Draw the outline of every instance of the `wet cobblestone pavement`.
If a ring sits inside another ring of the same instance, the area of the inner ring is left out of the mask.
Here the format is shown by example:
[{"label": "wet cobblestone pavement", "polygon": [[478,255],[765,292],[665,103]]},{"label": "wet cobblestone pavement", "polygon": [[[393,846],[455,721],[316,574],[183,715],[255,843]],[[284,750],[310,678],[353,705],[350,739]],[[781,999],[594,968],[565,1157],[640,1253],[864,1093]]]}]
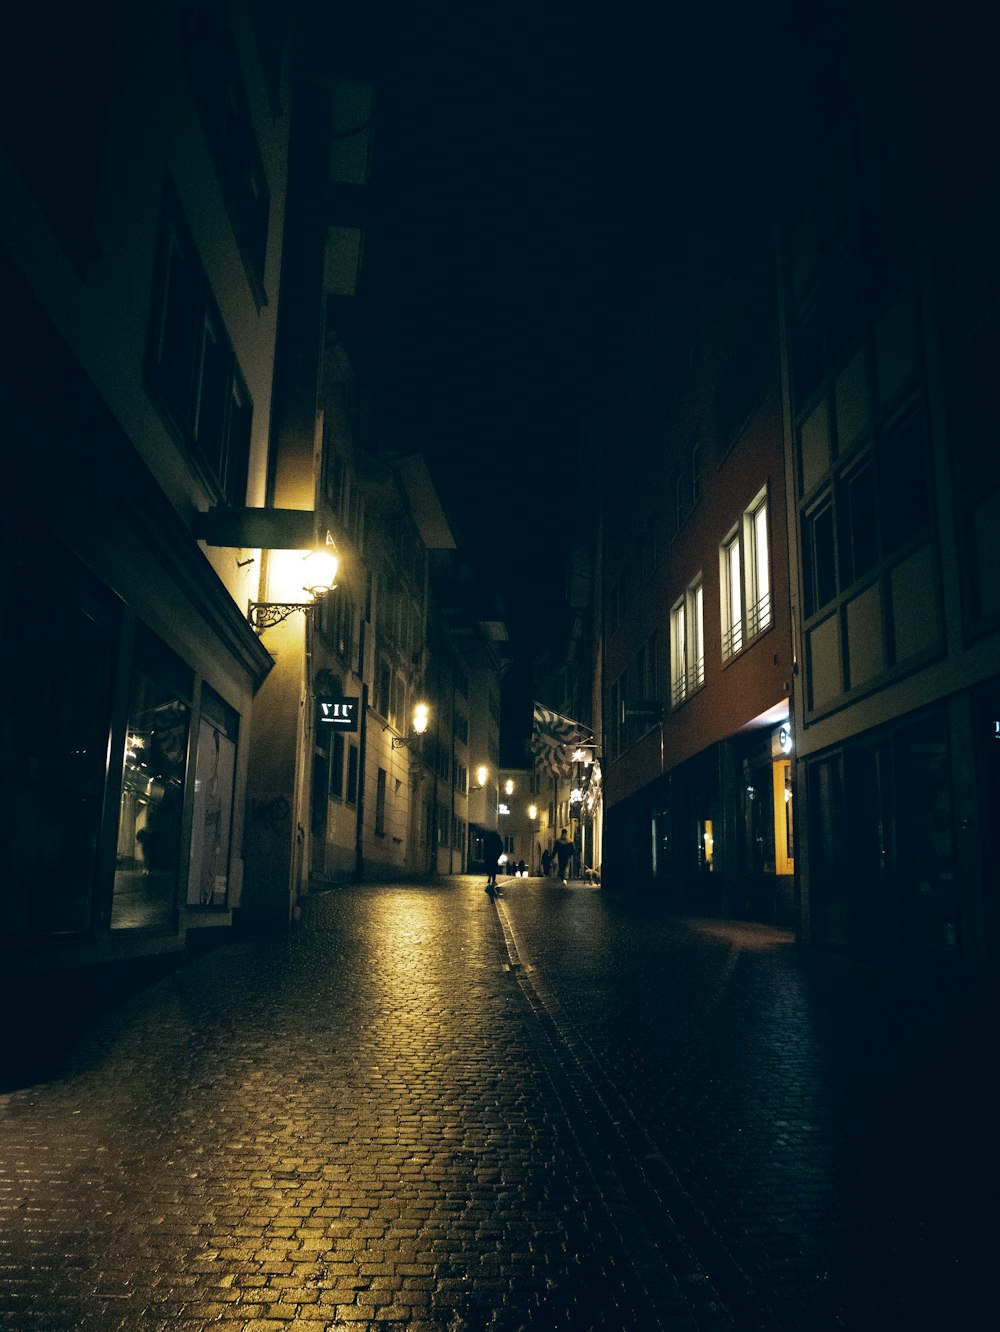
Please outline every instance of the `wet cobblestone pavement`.
[{"label": "wet cobblestone pavement", "polygon": [[0,1330],[59,1332],[170,1329],[265,1332],[401,1327],[423,1332],[535,1329],[713,1332],[717,1329],[974,1328],[990,1325],[994,1192],[991,1061],[974,1029],[955,1039],[950,1024],[966,1015],[863,969],[800,954],[787,934],[760,926],[671,918],[652,903],[587,888],[515,879],[491,906],[478,879],[436,885],[344,888],[311,898],[294,933],[279,940],[233,940],[169,966],[113,1003],[75,1014],[72,1032],[7,1069],[0,1097]]}]

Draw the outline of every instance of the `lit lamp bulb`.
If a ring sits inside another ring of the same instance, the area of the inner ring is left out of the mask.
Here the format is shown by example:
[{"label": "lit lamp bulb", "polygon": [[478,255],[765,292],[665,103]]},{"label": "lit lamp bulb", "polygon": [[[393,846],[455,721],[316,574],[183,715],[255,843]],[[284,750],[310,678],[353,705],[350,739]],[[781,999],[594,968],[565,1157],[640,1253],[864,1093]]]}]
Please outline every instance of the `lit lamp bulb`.
[{"label": "lit lamp bulb", "polygon": [[515,789],[515,782],[511,779],[507,779],[505,783],[505,792],[508,796],[512,795]]},{"label": "lit lamp bulb", "polygon": [[324,595],[335,588],[340,559],[332,551],[325,549],[311,552],[304,558],[304,572],[306,580],[303,589],[310,592],[315,596]]},{"label": "lit lamp bulb", "polygon": [[414,733],[419,735],[426,732],[429,722],[429,708],[426,703],[421,702],[416,704],[414,708],[412,724]]},{"label": "lit lamp bulb", "polygon": [[477,781],[480,787],[485,786],[488,774],[487,766],[483,765],[477,769]]}]

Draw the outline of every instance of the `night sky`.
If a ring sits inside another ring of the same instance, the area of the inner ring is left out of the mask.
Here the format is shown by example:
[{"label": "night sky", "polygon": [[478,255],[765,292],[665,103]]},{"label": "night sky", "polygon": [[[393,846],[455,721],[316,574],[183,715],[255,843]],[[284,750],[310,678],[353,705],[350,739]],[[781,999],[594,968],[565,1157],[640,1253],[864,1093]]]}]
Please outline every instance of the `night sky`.
[{"label": "night sky", "polygon": [[[379,87],[372,183],[387,230],[401,330],[403,428],[437,467],[486,571],[502,593],[518,661],[524,664],[561,623],[560,597],[527,592],[563,549],[580,478],[575,462],[582,418],[614,399],[616,371],[654,274],[685,263],[686,237],[706,224],[726,192],[726,103],[722,71],[725,53],[750,39],[744,28],[724,27],[697,5],[619,3],[605,10],[539,0],[491,6],[451,3],[410,6],[384,2],[327,9],[331,38]],[[533,547],[523,541],[525,526],[538,534]]]},{"label": "night sky", "polygon": [[459,496],[478,505],[480,460],[489,464],[488,493],[498,505],[557,511],[559,490],[571,479],[580,415],[600,405],[652,265],[677,261],[677,243],[715,181],[716,154],[705,150],[721,116],[712,41],[697,9],[620,3],[607,13],[569,4],[515,1],[501,6],[365,4],[352,17],[339,5],[329,25],[358,56],[358,69],[370,66],[379,86],[373,181],[390,232],[411,430],[432,455],[448,459],[471,477]]}]

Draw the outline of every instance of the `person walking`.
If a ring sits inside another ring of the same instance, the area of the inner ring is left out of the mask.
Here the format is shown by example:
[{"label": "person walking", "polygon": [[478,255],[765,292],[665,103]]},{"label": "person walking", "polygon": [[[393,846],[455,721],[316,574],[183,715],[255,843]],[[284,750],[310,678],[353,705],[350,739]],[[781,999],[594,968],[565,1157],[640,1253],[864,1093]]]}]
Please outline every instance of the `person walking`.
[{"label": "person walking", "polygon": [[497,879],[500,857],[503,852],[503,841],[499,833],[495,830],[491,830],[486,833],[483,841],[485,866],[487,875],[487,880],[485,891],[491,899],[499,893]]},{"label": "person walking", "polygon": [[569,868],[574,846],[569,840],[567,828],[562,828],[558,839],[555,844],[555,851],[558,876],[565,885],[568,881]]},{"label": "person walking", "polygon": [[553,858],[551,849],[546,846],[541,855],[541,867],[543,877],[547,879],[550,875]]}]

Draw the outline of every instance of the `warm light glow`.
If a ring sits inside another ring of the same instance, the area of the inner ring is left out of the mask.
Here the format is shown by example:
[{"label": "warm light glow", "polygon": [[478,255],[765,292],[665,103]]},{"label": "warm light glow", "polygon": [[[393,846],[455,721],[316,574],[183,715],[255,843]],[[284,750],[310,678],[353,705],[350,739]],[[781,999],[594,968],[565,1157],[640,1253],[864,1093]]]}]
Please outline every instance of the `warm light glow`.
[{"label": "warm light glow", "polygon": [[412,725],[414,733],[419,734],[423,734],[427,729],[429,722],[429,705],[423,702],[420,702],[415,705],[413,715]]},{"label": "warm light glow", "polygon": [[339,560],[332,547],[310,552],[303,561],[304,575],[303,589],[317,595],[333,590],[336,585],[336,579],[339,567]]},{"label": "warm light glow", "polygon": [[477,768],[477,781],[480,787],[485,786],[488,775],[488,769],[484,764]]},{"label": "warm light glow", "polygon": [[583,795],[582,790],[575,788],[570,791],[569,799],[571,804],[582,802]]},{"label": "warm light glow", "polygon": [[515,782],[511,779],[507,779],[505,783],[505,793],[509,796],[513,794],[515,789]]},{"label": "warm light glow", "polygon": [[528,815],[529,819],[534,820],[537,816],[538,812],[537,805],[531,804],[528,808]]},{"label": "warm light glow", "polygon": [[265,601],[307,604],[318,595],[322,596],[331,591],[336,584],[339,562],[332,546],[308,552],[299,550],[275,550],[270,553]]}]

